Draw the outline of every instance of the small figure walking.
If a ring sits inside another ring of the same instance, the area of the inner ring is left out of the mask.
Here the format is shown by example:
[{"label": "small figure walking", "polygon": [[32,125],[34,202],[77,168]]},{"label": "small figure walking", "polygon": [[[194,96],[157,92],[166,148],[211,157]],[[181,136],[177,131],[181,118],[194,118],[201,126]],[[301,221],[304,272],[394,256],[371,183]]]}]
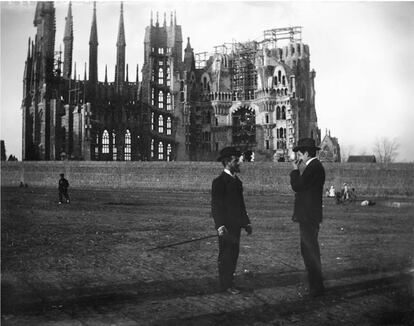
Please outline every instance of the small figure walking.
[{"label": "small figure walking", "polygon": [[58,185],[59,193],[59,204],[62,204],[63,200],[63,197],[65,197],[66,203],[70,203],[69,195],[68,194],[68,190],[69,184],[68,180],[64,178],[64,174],[62,173],[61,172]]}]

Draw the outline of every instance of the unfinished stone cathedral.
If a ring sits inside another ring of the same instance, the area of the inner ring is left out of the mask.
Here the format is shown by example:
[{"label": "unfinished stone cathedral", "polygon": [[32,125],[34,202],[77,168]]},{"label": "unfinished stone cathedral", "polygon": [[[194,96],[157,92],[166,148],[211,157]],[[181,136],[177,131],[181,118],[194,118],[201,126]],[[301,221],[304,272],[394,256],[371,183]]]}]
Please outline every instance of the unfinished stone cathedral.
[{"label": "unfinished stone cathedral", "polygon": [[168,17],[164,14],[162,24],[157,13],[155,23],[151,13],[150,25],[146,27],[141,82],[137,66],[135,81],[128,81],[128,66],[125,61],[126,37],[124,27],[123,7],[121,3],[116,52],[115,80],[109,83],[106,72],[104,81],[98,81],[98,30],[95,4],[93,8],[90,34],[88,75],[86,65],[83,79],[76,72],[76,63],[72,63],[73,41],[73,17],[70,3],[66,19],[63,54],[55,49],[55,8],[53,2],[37,2],[34,21],[37,31],[34,40],[29,42],[24,77],[22,109],[23,129],[23,160],[105,160],[204,161],[215,160],[220,150],[227,146],[235,146],[245,153],[246,160],[265,161],[285,161],[299,138],[312,137],[320,144],[320,136],[315,108],[314,71],[310,71],[309,47],[301,41],[301,27],[278,28],[264,31],[262,41],[238,42],[216,46],[212,52],[194,53],[188,38],[184,50],[181,26],[177,24],[175,14]]}]

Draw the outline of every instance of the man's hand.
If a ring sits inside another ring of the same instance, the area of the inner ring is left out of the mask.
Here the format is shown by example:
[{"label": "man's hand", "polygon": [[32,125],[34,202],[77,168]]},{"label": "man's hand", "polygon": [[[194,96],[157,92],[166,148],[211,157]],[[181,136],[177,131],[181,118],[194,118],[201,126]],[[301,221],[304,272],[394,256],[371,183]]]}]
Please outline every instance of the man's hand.
[{"label": "man's hand", "polygon": [[251,224],[248,224],[245,228],[246,231],[248,235],[251,235],[252,233],[252,228]]},{"label": "man's hand", "polygon": [[227,232],[227,230],[225,226],[223,225],[224,226],[220,226],[217,230],[219,236],[222,236],[226,234]]},{"label": "man's hand", "polygon": [[299,169],[299,167],[302,162],[302,161],[301,159],[297,159],[299,160],[292,161],[292,165],[295,170],[298,169]]}]

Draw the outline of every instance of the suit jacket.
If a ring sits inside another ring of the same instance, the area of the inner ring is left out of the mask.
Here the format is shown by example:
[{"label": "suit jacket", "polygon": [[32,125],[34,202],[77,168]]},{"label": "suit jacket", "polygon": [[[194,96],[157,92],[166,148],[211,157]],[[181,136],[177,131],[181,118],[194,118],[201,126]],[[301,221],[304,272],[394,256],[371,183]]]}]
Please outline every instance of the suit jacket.
[{"label": "suit jacket", "polygon": [[293,220],[301,223],[314,224],[318,224],[322,222],[322,198],[325,179],[325,171],[321,163],[318,159],[313,159],[300,175],[300,170],[293,170],[290,174],[290,181],[292,189],[295,191],[295,196]]},{"label": "suit jacket", "polygon": [[59,180],[58,187],[60,191],[65,191],[69,187],[69,183],[67,179],[63,178],[62,178],[60,179]]},{"label": "suit jacket", "polygon": [[211,210],[216,229],[223,225],[230,230],[239,229],[248,225],[250,222],[249,218],[246,212],[245,204],[243,194],[243,188],[242,183],[238,177],[233,177],[223,171],[222,174],[213,180],[212,185],[212,191]]}]

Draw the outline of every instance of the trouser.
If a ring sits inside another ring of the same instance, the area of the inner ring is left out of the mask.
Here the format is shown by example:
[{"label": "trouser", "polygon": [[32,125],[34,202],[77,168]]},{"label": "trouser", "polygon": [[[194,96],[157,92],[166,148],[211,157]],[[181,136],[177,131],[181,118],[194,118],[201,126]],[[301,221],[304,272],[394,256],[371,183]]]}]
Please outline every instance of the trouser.
[{"label": "trouser", "polygon": [[68,201],[70,200],[69,197],[67,190],[68,189],[62,189],[64,190],[59,190],[59,202],[63,202],[63,196],[67,202]]},{"label": "trouser", "polygon": [[239,254],[240,237],[241,229],[237,228],[236,230],[228,230],[228,233],[222,236],[219,236],[219,248],[218,263],[218,267],[220,286],[222,290],[224,290],[233,286],[234,276],[235,271]]},{"label": "trouser", "polygon": [[324,290],[321,265],[320,250],[318,240],[319,224],[310,224],[300,223],[300,238],[301,252],[308,275],[309,286],[310,292],[318,292]]}]

